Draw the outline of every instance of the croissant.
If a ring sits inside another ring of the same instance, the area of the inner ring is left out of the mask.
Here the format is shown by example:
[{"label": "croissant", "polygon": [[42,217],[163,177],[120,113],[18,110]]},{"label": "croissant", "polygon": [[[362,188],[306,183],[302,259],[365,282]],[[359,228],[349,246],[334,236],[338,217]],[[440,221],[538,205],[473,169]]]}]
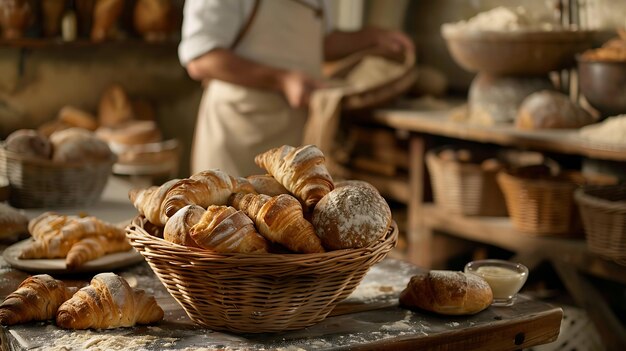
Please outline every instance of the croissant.
[{"label": "croissant", "polygon": [[35,240],[24,247],[19,257],[23,259],[42,258],[50,258],[65,257],[75,243],[86,237],[100,235],[104,236],[109,240],[120,240],[125,238],[124,230],[104,221],[92,216],[82,218],[73,216],[66,216],[51,214],[52,219],[40,218],[41,216],[35,219],[31,227]]},{"label": "croissant", "polygon": [[29,277],[24,280],[15,291],[7,296],[0,306],[0,325],[11,325],[35,321],[41,321],[54,318],[58,308],[64,302],[70,298],[77,289],[68,287],[61,281],[57,280],[46,274],[42,274]]},{"label": "croissant", "polygon": [[211,205],[225,205],[235,190],[246,187],[246,183],[250,183],[244,178],[235,178],[220,170],[216,169],[202,171],[195,174],[189,178],[178,181],[167,194],[163,206],[167,217],[171,217],[180,209],[188,205],[197,205],[206,208]]},{"label": "croissant", "polygon": [[269,150],[255,157],[255,163],[260,167],[265,169],[273,176],[290,192],[303,201],[306,206],[309,210],[313,208],[318,201],[325,195],[334,189],[333,180],[325,165],[325,158],[322,152],[314,145],[308,145],[295,148],[288,145],[283,146]]},{"label": "croissant", "polygon": [[268,253],[268,243],[265,238],[257,232],[251,219],[242,212],[228,206],[219,206],[211,205],[206,211],[199,222],[191,228],[190,234],[195,241],[200,247],[224,253]]},{"label": "croissant", "polygon": [[163,318],[164,313],[153,296],[146,295],[144,291],[139,289],[133,290],[123,278],[113,273],[101,273],[93,277],[89,285],[81,289],[59,307],[56,317],[56,324],[62,328],[71,329],[105,329],[134,326],[136,324],[147,324],[157,322]]},{"label": "croissant", "polygon": [[286,188],[271,175],[269,174],[262,175],[251,175],[246,178],[251,184],[257,193],[261,194],[265,194],[270,196],[274,196],[282,194],[288,194],[289,192]]},{"label": "croissant", "polygon": [[165,210],[163,206],[165,197],[170,189],[181,180],[179,179],[173,179],[159,186],[152,186],[145,189],[131,189],[129,192],[129,198],[137,210],[148,219],[149,222],[158,226],[164,226],[168,218],[165,214]]},{"label": "croissant", "polygon": [[176,212],[166,223],[163,232],[163,239],[176,244],[192,247],[199,247],[195,240],[194,240],[190,234],[190,230],[195,224],[199,222],[206,211],[204,208],[196,205],[188,205]]},{"label": "croissant", "polygon": [[84,263],[105,255],[109,253],[127,251],[132,247],[126,238],[112,240],[103,235],[98,235],[96,236],[83,238],[74,244],[67,253],[65,262],[67,268],[74,269],[84,264]]},{"label": "croissant", "polygon": [[303,217],[303,211],[302,206],[298,200],[291,195],[283,194],[273,197],[264,195],[237,193],[232,196],[230,200],[233,207],[242,211],[250,217],[255,223],[258,230],[265,238],[271,241],[282,245],[293,251],[303,253],[318,253],[325,252],[320,239],[316,234],[312,224]]}]

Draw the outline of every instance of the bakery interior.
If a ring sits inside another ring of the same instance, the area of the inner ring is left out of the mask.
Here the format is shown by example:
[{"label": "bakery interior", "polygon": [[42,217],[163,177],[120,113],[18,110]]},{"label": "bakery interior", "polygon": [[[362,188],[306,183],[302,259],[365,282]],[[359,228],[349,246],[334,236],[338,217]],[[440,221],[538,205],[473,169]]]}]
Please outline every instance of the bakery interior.
[{"label": "bakery interior", "polygon": [[[9,350],[495,350],[625,350],[626,335],[626,0],[335,0],[326,4],[334,28],[347,32],[373,27],[405,32],[416,47],[403,61],[384,60],[366,51],[323,64],[330,88],[321,88],[310,104],[302,145],[280,145],[257,156],[254,162],[268,173],[233,175],[214,169],[192,173],[192,146],[204,85],[190,77],[178,58],[185,0],[0,0],[0,301],[0,350]],[[306,169],[297,156],[310,157],[312,166]]]}]

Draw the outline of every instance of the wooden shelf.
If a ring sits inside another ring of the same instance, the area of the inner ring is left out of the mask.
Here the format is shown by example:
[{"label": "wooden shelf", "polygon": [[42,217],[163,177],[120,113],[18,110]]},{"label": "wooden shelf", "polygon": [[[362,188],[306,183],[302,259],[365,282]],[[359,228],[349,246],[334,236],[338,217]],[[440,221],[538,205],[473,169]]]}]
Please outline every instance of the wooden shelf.
[{"label": "wooden shelf", "polygon": [[626,267],[600,257],[588,251],[585,239],[575,239],[540,236],[534,236],[515,230],[508,217],[474,217],[452,214],[434,205],[425,205],[421,208],[423,225],[427,229],[449,233],[454,236],[468,240],[496,246],[518,253],[526,253],[531,254],[538,258],[549,258],[558,255],[558,260],[565,263],[570,264],[582,271],[598,277],[626,284]]},{"label": "wooden shelf", "polygon": [[368,182],[376,187],[384,197],[388,197],[401,203],[408,204],[410,197],[410,193],[408,179],[406,176],[402,176],[390,177],[363,172],[352,171],[351,175],[353,179],[361,180]]}]

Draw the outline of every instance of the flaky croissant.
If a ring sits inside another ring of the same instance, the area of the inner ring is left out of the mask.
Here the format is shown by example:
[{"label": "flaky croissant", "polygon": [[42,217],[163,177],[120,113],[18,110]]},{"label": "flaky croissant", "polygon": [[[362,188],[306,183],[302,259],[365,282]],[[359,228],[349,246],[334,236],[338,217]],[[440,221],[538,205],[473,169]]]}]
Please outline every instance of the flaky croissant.
[{"label": "flaky croissant", "polygon": [[163,207],[167,217],[171,217],[180,209],[188,205],[197,205],[206,208],[212,205],[225,205],[232,194],[236,192],[254,192],[252,185],[244,178],[236,178],[218,169],[213,169],[200,172],[193,175],[189,178],[178,181],[168,192],[164,200]]},{"label": "flaky croissant", "polygon": [[199,222],[191,228],[190,234],[196,243],[201,247],[223,253],[267,253],[268,249],[268,243],[265,238],[258,233],[251,219],[241,211],[237,211],[233,207],[227,206],[217,206],[213,205],[208,207],[206,211]]},{"label": "flaky croissant", "polygon": [[260,234],[270,241],[280,244],[295,252],[304,253],[318,253],[325,252],[320,239],[316,234],[312,224],[304,218],[302,206],[298,200],[291,195],[283,194],[273,197],[260,194],[251,194],[237,193],[232,196],[230,200],[233,207],[242,211],[248,215],[254,222]]},{"label": "flaky croissant", "polygon": [[85,262],[90,261],[110,253],[126,251],[131,249],[132,247],[126,238],[110,239],[103,235],[98,235],[94,236],[86,237],[77,242],[71,247],[66,256],[65,262],[68,269],[74,269],[84,264]]},{"label": "flaky croissant", "polygon": [[190,234],[190,230],[195,224],[199,222],[206,211],[204,208],[196,205],[188,205],[176,212],[167,222],[163,230],[163,239],[170,242],[181,245],[191,247],[200,247],[195,241]]},{"label": "flaky croissant", "polygon": [[144,215],[149,222],[160,227],[164,226],[168,219],[165,213],[164,203],[165,197],[169,191],[181,179],[172,179],[159,186],[153,186],[143,189],[131,189],[129,192],[129,198],[133,205],[139,212],[140,214]]},{"label": "flaky croissant", "polygon": [[253,187],[257,193],[272,196],[283,194],[289,194],[288,190],[270,174],[265,174],[261,175],[251,175],[246,177]]},{"label": "flaky croissant", "polygon": [[71,329],[105,329],[134,326],[136,324],[148,324],[156,322],[163,318],[164,313],[153,296],[146,295],[143,290],[131,288],[125,279],[113,273],[102,273],[93,277],[89,285],[81,289],[59,307],[56,317],[56,324],[62,328]]},{"label": "flaky croissant", "polygon": [[259,167],[263,168],[273,176],[290,192],[303,201],[308,210],[312,209],[319,200],[325,195],[334,189],[333,180],[325,165],[325,158],[322,152],[314,145],[307,145],[296,148],[288,145],[283,146],[269,150],[255,157],[255,162]]},{"label": "flaky croissant", "polygon": [[55,279],[49,275],[45,274],[41,274],[32,276],[24,280],[19,286],[17,290],[7,296],[0,306],[0,325],[11,325],[35,321],[40,321],[52,319],[56,314],[57,310],[61,304],[70,298],[77,289],[68,287],[61,281]]},{"label": "flaky croissant", "polygon": [[30,220],[28,224],[28,230],[34,240],[38,240],[51,235],[56,236],[59,230],[65,226],[68,221],[80,218],[79,217],[62,215],[54,212],[46,212]]}]

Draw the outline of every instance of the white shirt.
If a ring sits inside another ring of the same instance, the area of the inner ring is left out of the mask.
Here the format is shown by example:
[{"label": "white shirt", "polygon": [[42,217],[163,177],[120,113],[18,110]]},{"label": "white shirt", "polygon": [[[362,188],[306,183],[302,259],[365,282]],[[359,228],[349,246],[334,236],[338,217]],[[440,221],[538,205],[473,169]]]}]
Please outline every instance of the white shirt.
[{"label": "white shirt", "polygon": [[[248,19],[252,11],[254,0],[186,0],[184,4],[182,30],[182,38],[178,48],[180,63],[185,66],[192,60],[216,48],[229,48]],[[328,0],[300,0],[315,8],[321,6],[323,7],[326,33],[332,32],[333,26],[331,7]]]}]

